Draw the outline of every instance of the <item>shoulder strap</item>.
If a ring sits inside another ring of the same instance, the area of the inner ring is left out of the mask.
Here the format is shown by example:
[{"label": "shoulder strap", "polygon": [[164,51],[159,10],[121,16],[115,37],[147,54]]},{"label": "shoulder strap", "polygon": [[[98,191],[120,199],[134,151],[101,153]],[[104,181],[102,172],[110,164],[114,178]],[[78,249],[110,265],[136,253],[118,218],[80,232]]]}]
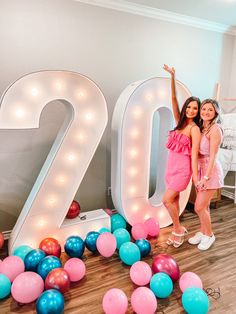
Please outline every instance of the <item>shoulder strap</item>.
[{"label": "shoulder strap", "polygon": [[221,130],[223,136],[223,129],[218,123],[214,123],[205,134],[208,134],[214,126],[215,127],[216,127]]}]

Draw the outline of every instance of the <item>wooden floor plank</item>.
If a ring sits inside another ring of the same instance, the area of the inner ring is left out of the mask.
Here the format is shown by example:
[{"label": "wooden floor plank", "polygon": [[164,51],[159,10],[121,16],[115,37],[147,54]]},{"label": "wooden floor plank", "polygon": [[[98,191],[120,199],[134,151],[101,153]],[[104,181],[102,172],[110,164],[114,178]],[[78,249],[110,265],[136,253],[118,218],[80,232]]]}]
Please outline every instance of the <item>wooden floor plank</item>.
[{"label": "wooden floor plank", "polygon": [[[236,303],[235,290],[236,292],[236,207],[231,200],[224,198],[220,203],[218,209],[211,209],[213,226],[216,237],[216,241],[213,247],[209,251],[201,252],[194,246],[192,246],[186,242],[179,248],[167,247],[165,241],[172,228],[169,227],[162,230],[158,240],[153,239],[151,242],[152,246],[152,256],[142,259],[151,265],[153,256],[162,253],[167,253],[173,256],[179,264],[181,272],[189,271],[196,272],[201,278],[205,288],[219,289],[221,295],[219,299],[209,297],[211,305],[209,313],[219,314],[226,313],[235,313]],[[127,313],[133,313],[130,303],[130,297],[135,287],[132,283],[129,277],[129,267],[123,264],[120,260],[116,252],[112,258],[104,258],[86,251],[84,257],[87,272],[85,278],[81,281],[72,285],[68,293],[65,294],[65,313],[96,314],[103,313],[101,304],[104,293],[111,288],[120,288],[127,294],[129,301],[129,308]],[[158,300],[158,309],[156,313],[175,314],[180,314],[185,313],[181,304],[181,292],[177,284],[175,284],[173,293],[170,297],[164,300]],[[35,304],[19,306],[11,297],[0,302],[0,314],[13,313],[24,313],[26,314],[35,313]],[[182,221],[191,234],[197,231],[199,226],[197,217],[193,212],[185,211]],[[1,250],[0,255],[1,259],[6,254],[6,250]],[[67,258],[65,253],[62,258],[64,263]]]}]

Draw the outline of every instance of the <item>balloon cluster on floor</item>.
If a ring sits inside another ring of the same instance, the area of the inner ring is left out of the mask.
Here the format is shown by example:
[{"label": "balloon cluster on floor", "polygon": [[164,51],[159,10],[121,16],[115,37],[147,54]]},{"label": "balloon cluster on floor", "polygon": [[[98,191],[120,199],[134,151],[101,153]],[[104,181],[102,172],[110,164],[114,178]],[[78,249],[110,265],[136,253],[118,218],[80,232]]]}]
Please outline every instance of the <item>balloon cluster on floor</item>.
[{"label": "balloon cluster on floor", "polygon": [[[60,259],[61,253],[61,247],[57,240],[52,238],[44,238],[36,250],[26,245],[22,245],[14,250],[13,254],[0,261],[0,300],[12,295],[13,299],[22,304],[26,304],[36,301],[36,310],[37,314],[55,313],[59,314],[64,312],[64,299],[63,294],[69,290],[71,282],[78,282],[85,276],[86,267],[82,259],[85,248],[94,253],[99,253],[105,258],[111,257],[117,249],[121,261],[130,267],[130,277],[132,282],[138,286],[131,295],[131,306],[136,314],[143,313],[147,314],[155,313],[157,306],[157,298],[167,298],[173,292],[173,284],[179,280],[179,285],[182,292],[182,303],[185,310],[191,314],[204,314],[208,312],[209,306],[208,297],[202,289],[201,279],[195,274],[190,272],[185,273],[180,277],[179,267],[175,260],[168,254],[160,254],[154,257],[151,267],[140,259],[149,255],[151,251],[151,245],[147,237],[158,237],[160,229],[159,225],[154,218],[150,218],[143,223],[136,224],[132,227],[130,235],[126,228],[126,222],[122,216],[114,213],[111,217],[111,231],[105,228],[89,232],[84,240],[76,235],[68,237],[64,245],[64,249],[69,258],[63,266]],[[128,301],[126,294],[120,289],[114,288],[107,291],[103,298],[102,306],[105,314],[114,314],[114,308],[117,314],[127,313]],[[132,243],[131,235],[134,240]]]}]

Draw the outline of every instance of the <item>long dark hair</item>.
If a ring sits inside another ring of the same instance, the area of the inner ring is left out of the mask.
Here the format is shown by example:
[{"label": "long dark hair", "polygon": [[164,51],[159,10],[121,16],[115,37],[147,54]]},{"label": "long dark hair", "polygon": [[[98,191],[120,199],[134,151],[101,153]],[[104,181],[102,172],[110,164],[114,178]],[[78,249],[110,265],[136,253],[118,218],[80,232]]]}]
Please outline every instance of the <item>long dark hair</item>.
[{"label": "long dark hair", "polygon": [[196,116],[193,120],[199,127],[200,114],[200,110],[201,102],[199,98],[197,97],[192,96],[188,98],[187,98],[184,104],[180,113],[180,117],[179,121],[177,125],[174,129],[175,130],[180,130],[185,126],[187,118],[186,115],[186,110],[190,102],[196,101],[198,106],[198,112]]},{"label": "long dark hair", "polygon": [[[212,124],[217,123],[222,123],[221,110],[219,103],[215,100],[210,98],[209,99],[205,99],[201,104],[200,110],[206,103],[209,103],[214,107],[215,111],[215,116],[210,123],[209,129],[210,128]],[[203,129],[203,121],[200,117],[200,122],[199,124],[201,132]]]}]

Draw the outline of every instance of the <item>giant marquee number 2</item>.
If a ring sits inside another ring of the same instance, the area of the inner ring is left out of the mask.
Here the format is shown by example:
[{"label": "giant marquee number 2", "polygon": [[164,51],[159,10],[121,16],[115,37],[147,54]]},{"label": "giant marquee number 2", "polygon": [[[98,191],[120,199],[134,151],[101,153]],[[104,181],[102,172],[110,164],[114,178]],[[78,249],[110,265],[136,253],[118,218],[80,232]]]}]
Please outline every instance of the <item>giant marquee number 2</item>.
[{"label": "giant marquee number 2", "polygon": [[[170,95],[170,83],[169,79],[163,78],[154,78],[134,83],[130,85],[123,91],[118,100],[113,114],[112,127],[113,144],[112,145],[112,191],[113,201],[117,210],[122,214],[131,225],[136,223],[143,222],[150,217],[156,218],[159,222],[161,227],[165,227],[172,222],[168,213],[161,200],[165,189],[164,176],[167,153],[165,146],[168,132],[173,126],[173,118],[172,111],[170,107],[171,102]],[[180,104],[184,102],[191,94],[184,85],[177,81],[177,88]],[[191,183],[189,183],[187,189],[180,194],[180,211],[183,212],[190,193]],[[155,180],[155,191],[151,197],[149,197],[149,177],[154,174]],[[153,168],[153,164],[158,166]],[[154,150],[156,154],[152,154]]]},{"label": "giant marquee number 2", "polygon": [[68,209],[85,173],[99,143],[107,123],[107,109],[106,102],[102,93],[96,85],[89,79],[77,73],[65,71],[43,71],[27,75],[19,79],[7,89],[3,96],[0,111],[0,129],[15,129],[38,128],[41,113],[44,107],[53,100],[60,100],[65,103],[67,114],[58,134],[35,183],[28,197],[10,237],[9,244],[9,251],[22,244],[28,244],[35,248],[44,237],[51,236],[56,238],[63,244],[66,236],[79,234],[84,237],[91,228],[90,220],[95,230],[105,226],[109,227],[109,217],[101,209],[87,214],[87,218],[84,222],[64,220]]}]

